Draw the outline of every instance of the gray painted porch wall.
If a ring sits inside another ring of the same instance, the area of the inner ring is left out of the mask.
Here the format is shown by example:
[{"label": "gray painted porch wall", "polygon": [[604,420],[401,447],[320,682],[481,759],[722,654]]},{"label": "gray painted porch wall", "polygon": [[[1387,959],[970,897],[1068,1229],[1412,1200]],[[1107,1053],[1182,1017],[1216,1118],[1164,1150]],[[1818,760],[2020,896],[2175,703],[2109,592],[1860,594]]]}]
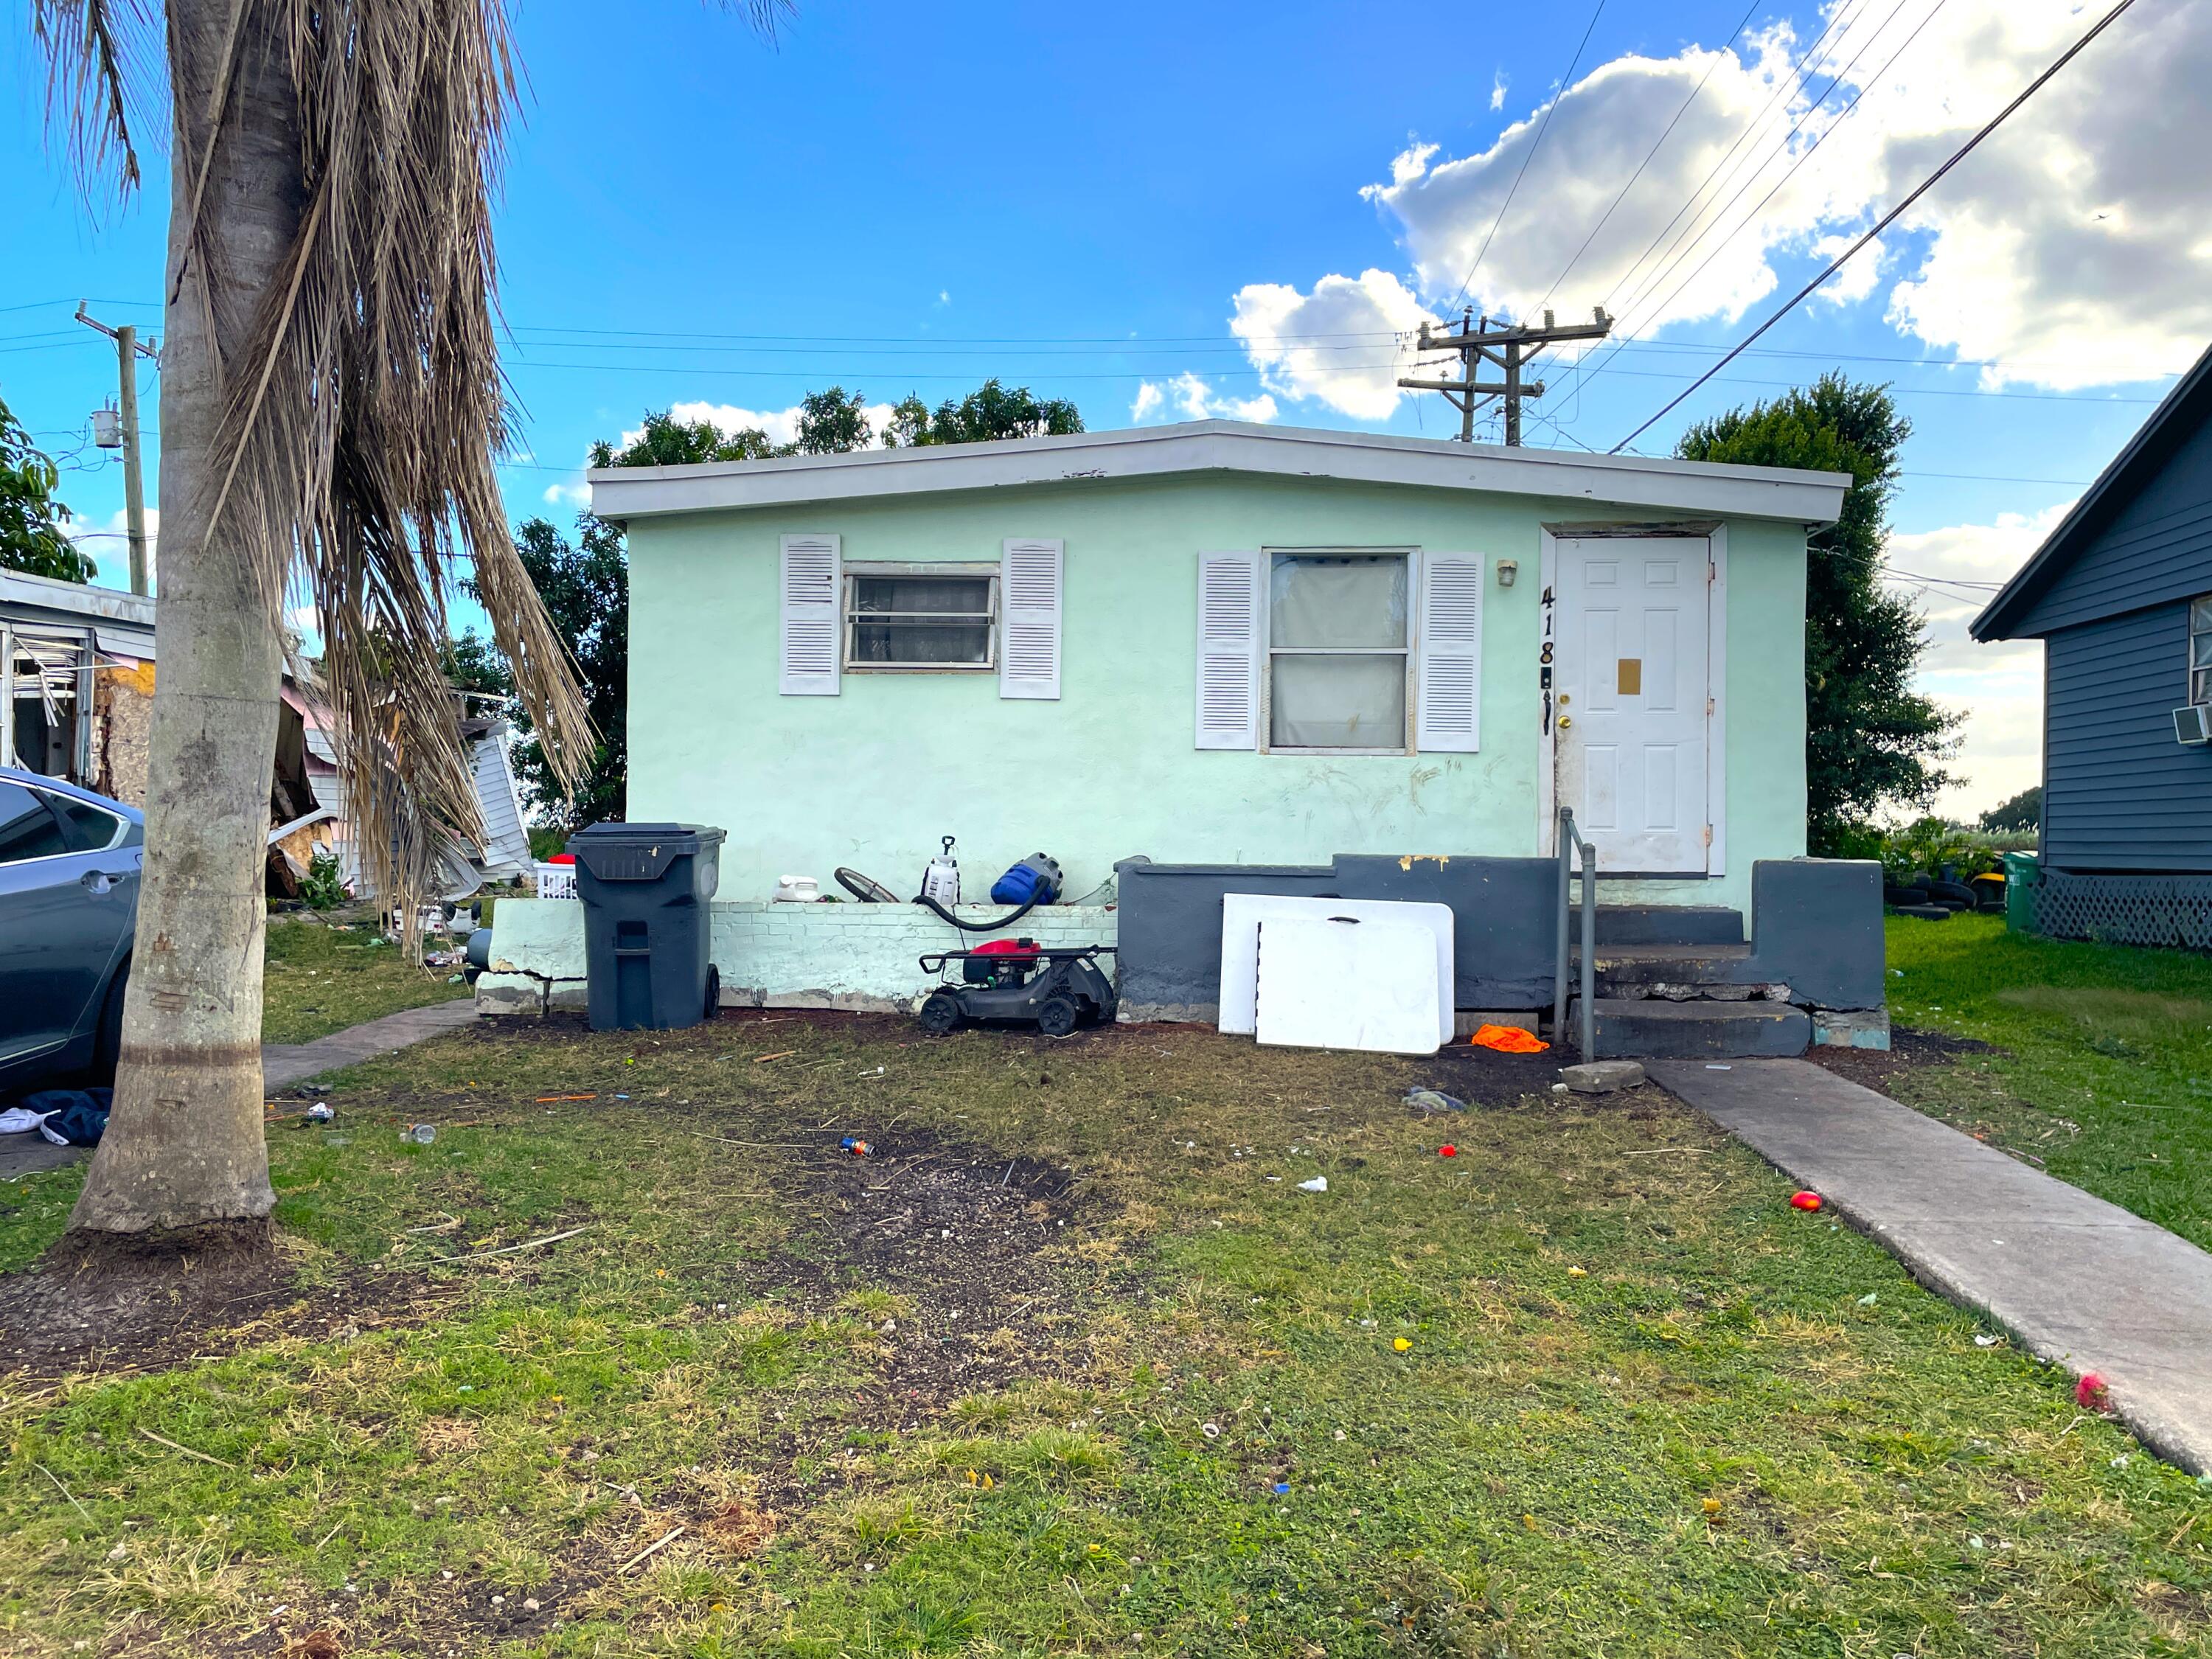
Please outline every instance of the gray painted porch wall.
[{"label": "gray painted porch wall", "polygon": [[[2046,640],[2047,708],[2044,860],[2052,868],[2090,871],[2212,872],[2212,750],[2176,743],[2170,711],[2185,701],[2186,602],[2175,601],[2055,631]],[[2212,591],[2212,554],[2208,554],[2190,592]]]},{"label": "gray painted porch wall", "polygon": [[[2185,439],[2160,471],[2098,534],[2011,630],[2014,635],[2030,637],[2212,591],[2212,424],[2207,424]],[[2176,654],[2173,678],[2179,684],[2180,657]]]}]

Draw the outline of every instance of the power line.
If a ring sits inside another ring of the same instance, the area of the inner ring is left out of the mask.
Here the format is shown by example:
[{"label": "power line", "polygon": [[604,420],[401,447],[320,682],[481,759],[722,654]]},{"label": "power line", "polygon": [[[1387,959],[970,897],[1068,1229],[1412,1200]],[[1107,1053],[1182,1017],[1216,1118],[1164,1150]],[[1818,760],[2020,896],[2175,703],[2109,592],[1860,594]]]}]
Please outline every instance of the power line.
[{"label": "power line", "polygon": [[[1733,237],[1754,222],[1773,198],[1826,141],[1850,118],[1864,99],[1867,88],[1863,84],[1831,124],[1802,152],[1741,223],[1718,241],[1703,260],[1683,278],[1653,310],[1652,315],[1662,314],[1688,285],[1725,249]],[[1882,64],[1872,79],[1879,81],[1902,54],[1908,50],[1936,15],[1942,11],[1948,0],[1938,0],[1914,29]],[[1681,261],[1678,260],[1659,276],[1662,282]],[[1741,190],[1728,205],[1730,209],[1744,191]],[[1694,248],[1694,243],[1680,257],[1686,259]],[[1747,191],[1750,181],[1743,187]]]},{"label": "power line", "polygon": [[1552,115],[1571,88],[1580,60],[1607,1],[1599,0],[1555,94],[1545,106],[1531,143],[1467,274],[1446,311],[1456,307],[1467,293],[1494,236],[1546,135]]},{"label": "power line", "polygon": [[1723,55],[1728,54],[1763,0],[1754,0],[1722,47],[1713,54],[1704,73],[1571,259],[1539,301],[1535,309],[1540,311],[1574,270],[1601,230],[1703,91]]},{"label": "power line", "polygon": [[[1789,155],[1790,143],[1831,95],[1856,69],[1860,60],[1902,12],[1908,0],[1898,0],[1848,62],[1832,74],[1829,82],[1816,98],[1809,102],[1778,143],[1735,190],[1711,219],[1705,219],[1702,210],[1698,216],[1660,257],[1660,260],[1621,307],[1624,313],[1633,310],[1660,284],[1665,281],[1711,233],[1715,227],[1722,222],[1774,160]],[[1784,182],[1832,131],[1848,117],[1856,102],[1856,99],[1802,152],[1784,174]],[[1937,0],[1935,8],[1923,19],[1921,27],[1942,5],[1945,0]],[[1898,54],[1893,52],[1879,73],[1885,73]],[[1771,190],[1760,204],[1761,209],[1775,192]],[[1656,316],[1664,310],[1664,303],[1651,313]],[[1837,44],[1839,47],[1845,37],[1839,37]],[[1730,178],[1735,176],[1732,169]]]},{"label": "power line", "polygon": [[1850,258],[1899,218],[2130,7],[2135,0],[2118,0],[2118,3],[1926,179],[1793,296],[1690,386],[1628,434],[1608,453],[1617,453],[1693,394],[1730,362],[1837,272]]}]

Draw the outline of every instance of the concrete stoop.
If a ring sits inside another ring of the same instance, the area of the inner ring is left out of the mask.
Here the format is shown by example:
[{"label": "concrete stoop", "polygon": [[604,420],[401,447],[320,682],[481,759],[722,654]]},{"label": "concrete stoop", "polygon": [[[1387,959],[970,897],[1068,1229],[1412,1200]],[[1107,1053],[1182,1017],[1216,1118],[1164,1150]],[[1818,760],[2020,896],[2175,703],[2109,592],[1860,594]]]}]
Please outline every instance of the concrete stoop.
[{"label": "concrete stoop", "polygon": [[[1814,1036],[1812,1018],[1806,1010],[1783,1002],[1678,1001],[1598,998],[1593,1002],[1595,1051],[1598,1058],[1702,1059],[1796,1056],[1803,1054]],[[1570,1008],[1571,1030],[1579,1018],[1579,1002]]]}]

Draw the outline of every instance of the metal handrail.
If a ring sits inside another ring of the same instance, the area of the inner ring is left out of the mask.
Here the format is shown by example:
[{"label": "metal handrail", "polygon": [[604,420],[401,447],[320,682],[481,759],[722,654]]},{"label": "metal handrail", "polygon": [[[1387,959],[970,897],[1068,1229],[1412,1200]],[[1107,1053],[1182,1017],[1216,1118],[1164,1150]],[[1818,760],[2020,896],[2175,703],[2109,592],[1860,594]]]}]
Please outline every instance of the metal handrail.
[{"label": "metal handrail", "polygon": [[1571,808],[1561,806],[1558,812],[1558,923],[1553,1030],[1555,1042],[1563,1038],[1568,1018],[1572,904],[1571,898],[1575,848],[1581,849],[1583,884],[1580,938],[1578,1050],[1584,1063],[1595,1059],[1595,941],[1596,859],[1595,848],[1579,833]]}]

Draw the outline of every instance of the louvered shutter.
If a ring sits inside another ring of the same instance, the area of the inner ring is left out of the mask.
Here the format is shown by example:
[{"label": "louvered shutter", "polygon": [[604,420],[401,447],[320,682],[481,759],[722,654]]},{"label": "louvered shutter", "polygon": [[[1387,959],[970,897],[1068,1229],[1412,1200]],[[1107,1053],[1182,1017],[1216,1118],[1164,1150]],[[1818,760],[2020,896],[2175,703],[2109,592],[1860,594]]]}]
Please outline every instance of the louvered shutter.
[{"label": "louvered shutter", "polygon": [[841,538],[835,535],[792,535],[781,538],[780,580],[781,610],[779,692],[787,696],[836,696],[840,689]]},{"label": "louvered shutter", "polygon": [[1422,556],[1417,690],[1416,748],[1425,752],[1474,752],[1479,749],[1481,628],[1485,564],[1480,555],[1431,553]]},{"label": "louvered shutter", "polygon": [[1063,556],[1062,542],[1009,539],[1002,544],[1001,582],[1000,695],[1001,698],[1056,700],[1060,697]]},{"label": "louvered shutter", "polygon": [[1258,745],[1261,619],[1262,613],[1261,556],[1255,551],[1201,553],[1199,561],[1196,748],[1254,750]]}]

